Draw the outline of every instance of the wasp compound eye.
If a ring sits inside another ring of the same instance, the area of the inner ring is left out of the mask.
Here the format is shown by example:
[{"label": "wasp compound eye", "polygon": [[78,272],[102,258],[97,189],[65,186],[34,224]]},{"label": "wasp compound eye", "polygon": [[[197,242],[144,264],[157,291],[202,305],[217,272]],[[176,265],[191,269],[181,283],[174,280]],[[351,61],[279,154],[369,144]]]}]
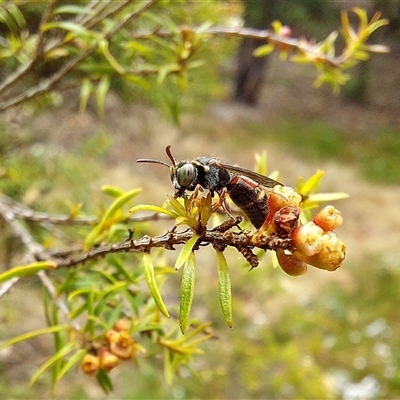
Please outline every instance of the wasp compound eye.
[{"label": "wasp compound eye", "polygon": [[177,180],[179,185],[183,188],[187,188],[192,182],[194,178],[195,171],[195,167],[192,164],[188,163],[183,165],[177,170]]}]

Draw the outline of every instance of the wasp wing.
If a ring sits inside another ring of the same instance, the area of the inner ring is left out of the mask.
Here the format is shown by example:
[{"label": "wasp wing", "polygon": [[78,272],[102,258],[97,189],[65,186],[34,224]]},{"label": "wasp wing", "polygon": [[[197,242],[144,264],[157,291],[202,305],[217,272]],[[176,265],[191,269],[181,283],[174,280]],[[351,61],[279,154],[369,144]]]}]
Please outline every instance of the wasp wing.
[{"label": "wasp wing", "polygon": [[229,171],[230,172],[236,175],[242,175],[246,176],[261,185],[267,188],[272,188],[277,185],[282,185],[283,187],[283,184],[269,177],[262,175],[250,170],[243,168],[235,166],[218,161],[218,164]]}]

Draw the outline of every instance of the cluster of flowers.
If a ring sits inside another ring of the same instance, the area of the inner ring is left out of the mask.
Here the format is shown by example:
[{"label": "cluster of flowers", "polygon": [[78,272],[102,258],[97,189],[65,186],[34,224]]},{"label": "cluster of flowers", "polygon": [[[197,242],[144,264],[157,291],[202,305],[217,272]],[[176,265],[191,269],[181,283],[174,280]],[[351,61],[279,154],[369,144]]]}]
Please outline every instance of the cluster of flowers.
[{"label": "cluster of flowers", "polygon": [[300,219],[302,196],[289,187],[277,185],[269,195],[268,204],[270,213],[260,231],[268,234],[275,233],[292,239],[293,251],[285,251],[279,248],[276,252],[279,264],[284,271],[290,275],[300,275],[306,273],[308,265],[333,272],[342,265],[346,254],[346,246],[332,231],[342,225],[343,221],[340,211],[331,205],[327,205],[316,214],[312,221],[301,224]]},{"label": "cluster of flowers", "polygon": [[108,373],[117,366],[119,365],[120,360],[129,360],[136,357],[139,351],[139,347],[129,333],[130,325],[129,321],[122,319],[116,322],[113,329],[108,331],[105,335],[104,340],[100,346],[94,346],[96,348],[89,351],[83,358],[81,362],[81,369],[85,374],[96,375],[101,369]]}]

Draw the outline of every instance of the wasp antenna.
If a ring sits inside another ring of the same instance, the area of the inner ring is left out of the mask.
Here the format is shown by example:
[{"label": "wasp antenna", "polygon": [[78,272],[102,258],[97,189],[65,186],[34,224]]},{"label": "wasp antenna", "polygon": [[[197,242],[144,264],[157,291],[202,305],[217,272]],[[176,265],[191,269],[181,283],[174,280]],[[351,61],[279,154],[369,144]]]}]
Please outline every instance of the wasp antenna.
[{"label": "wasp antenna", "polygon": [[150,163],[163,165],[168,167],[169,169],[170,167],[170,165],[163,161],[150,159],[137,159],[136,162],[139,163]]},{"label": "wasp antenna", "polygon": [[175,159],[172,154],[171,151],[171,145],[168,145],[166,148],[166,153],[171,162],[173,167],[176,167],[176,163]]}]

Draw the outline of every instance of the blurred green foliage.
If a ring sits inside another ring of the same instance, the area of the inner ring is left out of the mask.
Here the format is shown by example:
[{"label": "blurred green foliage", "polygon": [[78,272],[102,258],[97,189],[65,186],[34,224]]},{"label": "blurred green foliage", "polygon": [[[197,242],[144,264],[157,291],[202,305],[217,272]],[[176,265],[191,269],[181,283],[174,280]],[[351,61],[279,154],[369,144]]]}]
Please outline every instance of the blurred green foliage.
[{"label": "blurred green foliage", "polygon": [[297,115],[287,116],[284,120],[277,120],[266,129],[257,122],[247,119],[243,121],[246,131],[251,133],[246,140],[253,140],[255,145],[261,140],[267,139],[285,145],[291,151],[295,151],[298,156],[312,160],[336,159],[354,165],[367,180],[377,183],[398,184],[400,180],[398,172],[400,167],[400,137],[398,129],[381,126],[376,132],[363,135],[342,131],[325,122],[317,120],[305,122]]}]

